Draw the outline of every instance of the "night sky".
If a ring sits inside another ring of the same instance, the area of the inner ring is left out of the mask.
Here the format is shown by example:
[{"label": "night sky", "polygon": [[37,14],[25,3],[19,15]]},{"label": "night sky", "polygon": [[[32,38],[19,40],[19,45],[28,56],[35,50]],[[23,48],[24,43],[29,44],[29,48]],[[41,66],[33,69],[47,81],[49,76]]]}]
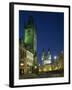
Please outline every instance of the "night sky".
[{"label": "night sky", "polygon": [[49,48],[50,48],[52,56],[52,57],[59,54],[61,51],[64,51],[64,13],[52,12],[45,12],[31,11],[19,11],[19,38],[23,38],[24,32],[25,32],[24,29],[25,24],[28,22],[29,16],[32,16],[34,20],[34,22],[36,26],[37,30],[36,28],[37,34],[37,52],[39,60],[39,63],[41,63],[41,60],[40,59],[42,54],[42,50],[44,47],[47,53]]}]

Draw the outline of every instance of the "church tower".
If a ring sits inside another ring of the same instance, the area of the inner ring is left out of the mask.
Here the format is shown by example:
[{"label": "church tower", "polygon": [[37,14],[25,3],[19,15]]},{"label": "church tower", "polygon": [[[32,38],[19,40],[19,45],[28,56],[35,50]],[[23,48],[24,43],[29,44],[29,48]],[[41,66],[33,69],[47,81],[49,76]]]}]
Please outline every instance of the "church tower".
[{"label": "church tower", "polygon": [[52,63],[51,52],[49,48],[48,50],[47,59],[49,64]]},{"label": "church tower", "polygon": [[27,49],[33,53],[36,52],[37,48],[37,42],[36,29],[33,19],[33,18],[34,17],[30,16],[27,24],[26,24],[24,29],[25,29],[24,42],[24,43],[26,47],[26,49]]},{"label": "church tower", "polygon": [[46,53],[43,47],[42,53],[42,57],[41,58],[43,66],[45,63],[46,57]]},{"label": "church tower", "polygon": [[44,65],[51,64],[52,63],[51,60],[51,53],[50,49],[48,49],[48,53],[47,54],[43,48],[42,54],[42,58],[41,58],[43,66]]}]

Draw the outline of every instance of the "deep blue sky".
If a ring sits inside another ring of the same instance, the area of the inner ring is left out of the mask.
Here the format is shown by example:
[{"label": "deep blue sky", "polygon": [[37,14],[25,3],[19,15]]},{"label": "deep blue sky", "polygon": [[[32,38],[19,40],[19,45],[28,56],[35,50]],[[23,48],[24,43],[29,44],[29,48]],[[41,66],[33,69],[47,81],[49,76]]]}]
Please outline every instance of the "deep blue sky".
[{"label": "deep blue sky", "polygon": [[32,16],[34,20],[34,22],[36,25],[37,31],[36,29],[37,33],[37,51],[39,59],[40,64],[41,62],[40,58],[42,54],[42,49],[45,48],[46,52],[47,52],[50,47],[52,56],[57,55],[60,53],[58,52],[64,51],[64,13],[52,12],[45,12],[31,11],[19,11],[19,38],[23,38],[24,33],[25,31],[24,32],[24,27],[27,22],[29,18],[29,16]]}]

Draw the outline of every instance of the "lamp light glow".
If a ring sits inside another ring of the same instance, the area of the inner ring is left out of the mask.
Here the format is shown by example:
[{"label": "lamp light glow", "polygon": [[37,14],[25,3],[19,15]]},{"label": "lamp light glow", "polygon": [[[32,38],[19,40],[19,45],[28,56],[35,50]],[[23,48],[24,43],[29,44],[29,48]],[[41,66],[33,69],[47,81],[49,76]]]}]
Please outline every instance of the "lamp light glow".
[{"label": "lamp light glow", "polygon": [[57,56],[54,56],[55,61],[57,58]]},{"label": "lamp light glow", "polygon": [[22,63],[19,65],[23,66],[25,64]]}]

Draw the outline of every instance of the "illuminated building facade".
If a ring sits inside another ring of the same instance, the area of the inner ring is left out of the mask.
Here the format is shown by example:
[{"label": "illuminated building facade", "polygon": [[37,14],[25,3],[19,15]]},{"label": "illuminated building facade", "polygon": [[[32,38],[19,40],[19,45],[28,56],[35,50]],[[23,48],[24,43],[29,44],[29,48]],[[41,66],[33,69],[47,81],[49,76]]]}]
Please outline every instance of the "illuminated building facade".
[{"label": "illuminated building facade", "polygon": [[37,44],[36,33],[34,22],[32,17],[30,15],[30,17],[27,24],[25,26],[24,31],[25,31],[23,39],[19,40],[20,41],[19,46],[19,71],[20,75],[23,74],[24,74],[33,73],[31,72],[35,69],[32,68],[35,68],[36,69],[38,64],[36,63],[38,63],[37,58],[37,52],[36,54],[37,50],[36,52],[37,48]]},{"label": "illuminated building facade", "polygon": [[[46,63],[39,66],[39,72],[47,72],[59,70],[58,71],[64,70],[64,54],[62,53],[60,53],[57,58],[55,62],[51,63],[53,62],[50,63]],[[44,55],[44,54],[43,53],[43,55]]]},{"label": "illuminated building facade", "polygon": [[52,62],[52,58],[50,49],[49,48],[47,54],[45,50],[46,49],[43,49],[41,58],[42,64],[40,65],[38,65],[37,49],[37,40],[36,27],[33,20],[32,16],[30,16],[30,17],[24,28],[24,35],[22,39],[20,40],[19,41],[19,74],[22,75],[27,74],[25,75],[30,74],[31,74],[31,73],[35,75],[36,72],[38,74],[39,73],[52,72],[53,71],[62,69],[63,71],[64,67],[64,58],[63,55],[64,57],[63,53],[58,56],[58,59],[55,55],[54,59],[56,59],[56,62]]}]

